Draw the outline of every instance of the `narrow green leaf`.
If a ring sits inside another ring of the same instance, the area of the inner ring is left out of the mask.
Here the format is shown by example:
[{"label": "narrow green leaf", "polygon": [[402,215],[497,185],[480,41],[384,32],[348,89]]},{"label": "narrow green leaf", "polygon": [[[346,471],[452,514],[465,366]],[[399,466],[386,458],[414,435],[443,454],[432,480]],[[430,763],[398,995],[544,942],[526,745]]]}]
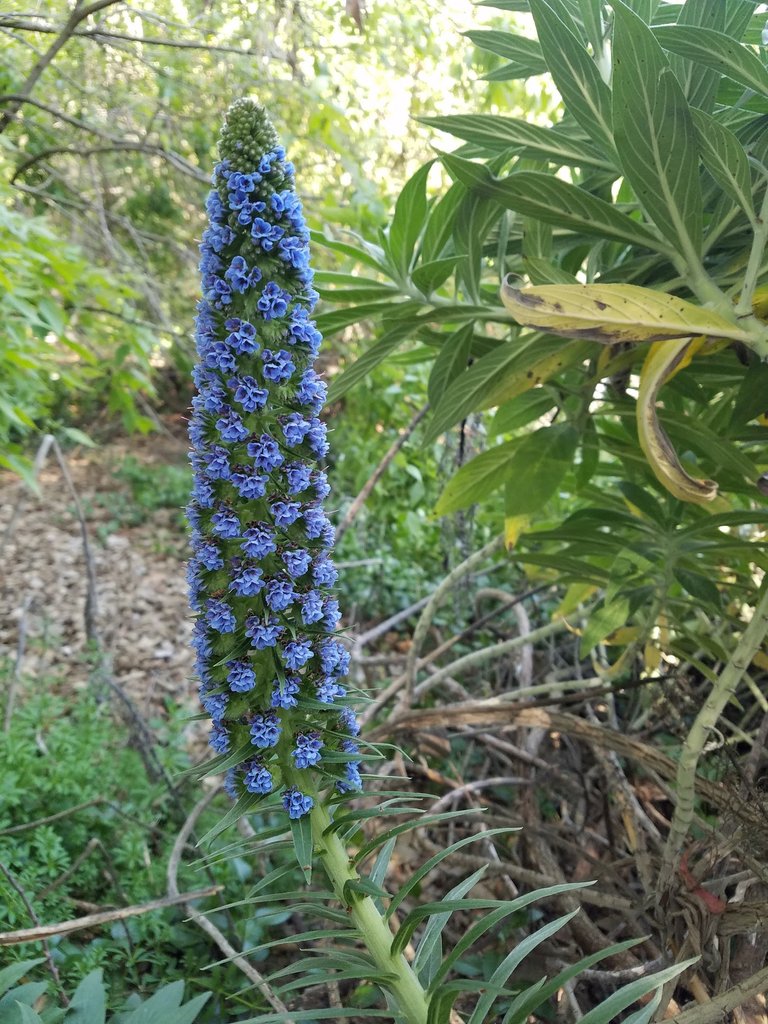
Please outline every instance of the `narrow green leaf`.
[{"label": "narrow green leaf", "polygon": [[537,41],[515,34],[498,30],[473,30],[463,33],[467,38],[479,48],[503,57],[525,70],[526,76],[537,75],[546,73],[547,67],[540,45]]},{"label": "narrow green leaf", "polygon": [[180,1006],[183,1000],[184,986],[184,981],[177,981],[164,986],[152,995],[149,999],[142,1003],[125,1017],[123,1024],[154,1024],[159,1020],[171,1019],[172,1015]]},{"label": "narrow green leaf", "polygon": [[485,166],[451,154],[442,154],[441,159],[451,175],[469,188],[491,197],[504,207],[568,230],[649,248],[656,251],[668,253],[672,251],[669,245],[610,204],[567,182],[540,172],[519,172],[502,179],[495,178]]},{"label": "narrow green leaf", "polygon": [[475,362],[471,368],[448,384],[435,406],[427,425],[424,440],[425,446],[434,442],[438,436],[472,412],[481,409],[484,405],[485,396],[497,386],[501,374],[518,360],[522,352],[530,349],[537,339],[533,336],[520,342],[502,344]]},{"label": "narrow green leaf", "polygon": [[677,25],[658,27],[653,33],[661,47],[710,68],[763,96],[768,95],[768,71],[754,52],[725,34],[708,28]]},{"label": "narrow green leaf", "polygon": [[550,72],[569,112],[603,151],[610,155],[615,153],[611,120],[611,94],[598,69],[582,42],[566,6],[559,0],[529,0],[542,50]]},{"label": "narrow green leaf", "polygon": [[489,427],[488,432],[490,436],[502,434],[518,429],[543,416],[555,406],[557,400],[550,389],[543,387],[539,387],[522,394],[500,406]]},{"label": "narrow green leaf", "polygon": [[745,30],[749,24],[753,14],[758,5],[758,0],[726,0],[725,34],[736,40],[741,40]]},{"label": "narrow green leaf", "polygon": [[434,407],[438,405],[449,385],[466,370],[468,360],[471,352],[474,332],[474,323],[470,321],[445,339],[435,360],[428,380],[428,396],[430,404]]},{"label": "narrow green leaf", "polygon": [[629,617],[629,602],[627,598],[621,598],[609,603],[605,603],[591,614],[582,635],[580,643],[580,657],[586,657],[594,646],[606,638],[610,633],[626,624]]},{"label": "narrow green leaf", "polygon": [[586,35],[592,46],[594,55],[599,55],[603,53],[605,28],[603,21],[603,5],[602,0],[579,0],[579,8]]},{"label": "narrow green leaf", "polygon": [[351,258],[390,277],[392,269],[387,266],[385,254],[381,248],[374,246],[360,238],[354,236],[359,245],[353,245],[330,237],[321,232],[315,231],[310,231],[310,237],[312,242]]},{"label": "narrow green leaf", "polygon": [[660,0],[625,0],[627,7],[631,10],[646,24],[650,24],[654,13]]},{"label": "narrow green leaf", "polygon": [[747,156],[737,137],[726,127],[700,110],[692,109],[693,120],[697,130],[700,153],[706,167],[713,177],[744,211],[750,219],[754,221],[754,211],[751,174]]},{"label": "narrow green leaf", "polygon": [[427,177],[434,161],[430,161],[418,169],[402,189],[397,200],[393,217],[388,229],[388,240],[391,257],[397,270],[404,279],[407,275],[411,264],[416,241],[425,223],[428,208],[426,192]]},{"label": "narrow green leaf", "polygon": [[523,259],[523,269],[533,285],[558,284],[577,284],[577,279],[557,265],[547,259],[525,255]]},{"label": "narrow green leaf", "polygon": [[435,904],[422,905],[431,909],[426,913],[410,912],[402,921],[392,945],[392,954],[402,953],[419,925],[424,919],[428,922],[417,948],[413,968],[422,984],[429,984],[433,972],[427,970],[427,965],[434,960],[434,954],[440,945],[442,932],[455,909],[462,905],[462,900],[484,875],[487,869],[483,866],[458,883],[449,891],[439,907]]},{"label": "narrow green leaf", "polygon": [[423,264],[434,261],[443,256],[446,248],[451,239],[457,210],[466,194],[466,189],[460,182],[453,183],[445,194],[431,204],[428,214],[427,221],[422,240],[420,257]]},{"label": "narrow green leaf", "polygon": [[624,172],[640,202],[657,227],[686,259],[697,259],[701,249],[703,212],[699,181],[696,135],[690,112],[680,85],[651,30],[620,1],[616,0],[615,6],[613,99],[615,140]]},{"label": "narrow green leaf", "polygon": [[686,969],[699,961],[700,957],[694,957],[653,974],[634,981],[614,993],[596,1007],[586,1013],[581,1020],[581,1024],[608,1024],[615,1016],[648,993],[654,991],[680,975]]},{"label": "narrow green leaf", "polygon": [[[719,82],[719,74],[713,70],[674,54],[670,54],[669,63],[681,84],[685,97],[691,106],[710,112],[713,108]],[[704,27],[720,31],[725,28],[726,3],[721,0],[688,0],[681,9],[677,21],[677,25],[687,25],[698,29]]]},{"label": "narrow green leaf", "polygon": [[88,974],[79,984],[73,997],[67,1013],[67,1024],[103,1024],[106,1013],[106,996],[101,969],[96,969]]},{"label": "narrow green leaf", "polygon": [[316,319],[317,327],[324,336],[328,336],[351,325],[386,314],[394,317],[407,316],[425,304],[411,301],[395,302],[389,299],[384,301],[377,301],[340,309],[321,314]]},{"label": "narrow green leaf", "polygon": [[463,847],[476,842],[490,838],[496,835],[509,834],[520,829],[516,827],[499,827],[501,828],[490,829],[464,838],[441,850],[412,873],[394,895],[385,913],[386,918],[391,917],[413,889],[437,866],[444,860]]},{"label": "narrow green leaf", "polygon": [[569,424],[557,424],[537,430],[517,442],[514,450],[503,471],[506,483],[505,500],[505,518],[540,512],[557,489],[573,461],[578,441],[578,433]]},{"label": "narrow green leaf", "polygon": [[354,363],[340,375],[334,378],[329,389],[328,401],[336,401],[363,379],[391,353],[399,347],[413,331],[413,326],[409,323],[397,325],[384,333],[374,345],[370,348]]},{"label": "narrow green leaf", "polygon": [[505,507],[506,516],[525,514],[540,510],[556,489],[571,463],[578,439],[576,432],[566,424],[557,424],[552,427],[544,428],[522,439],[503,443],[477,456],[459,470],[448,482],[440,497],[435,510],[436,514],[443,515],[475,504],[509,481],[508,498],[511,507]]},{"label": "narrow green leaf", "polygon": [[298,819],[291,819],[290,823],[297,863],[303,874],[308,885],[311,880],[313,861],[313,842],[311,821],[308,814]]},{"label": "narrow green leaf", "polygon": [[581,910],[577,909],[550,922],[520,941],[496,969],[488,980],[488,990],[483,993],[477,1003],[467,1024],[483,1024],[490,1019],[491,1008],[498,997],[495,991],[505,984],[513,972],[531,951],[537,948],[541,943],[565,926]]},{"label": "narrow green leaf", "polygon": [[603,156],[587,142],[572,138],[557,130],[517,119],[493,115],[448,115],[448,116],[418,118],[420,122],[493,152],[503,152],[511,147],[525,147],[525,156],[545,159],[560,165],[610,167]]},{"label": "narrow green leaf", "polygon": [[458,210],[454,227],[454,239],[457,252],[463,255],[457,264],[457,274],[467,297],[476,304],[480,299],[480,287],[484,266],[483,255],[488,234],[497,221],[499,214],[498,206],[493,199],[476,193],[470,193],[464,199]]},{"label": "narrow green leaf", "polygon": [[[563,892],[574,892],[592,883],[565,883],[561,885],[555,885],[533,891],[510,901],[505,901],[499,906],[471,925],[458,940],[444,958],[442,964],[430,983],[429,992],[434,992],[456,963],[464,954],[482,935],[498,926],[504,919],[535,902],[541,901]],[[471,904],[477,901],[469,900],[465,902]]]},{"label": "narrow green leaf", "polygon": [[412,271],[411,278],[413,283],[423,295],[429,297],[433,291],[442,285],[453,272],[457,264],[458,256],[452,256],[421,264]]},{"label": "narrow green leaf", "polygon": [[549,979],[543,979],[523,992],[517,997],[504,1020],[504,1024],[523,1024],[536,1007],[544,1005],[551,996],[580,973],[607,958],[618,954],[639,944],[643,938],[633,938],[606,948],[588,956]]}]

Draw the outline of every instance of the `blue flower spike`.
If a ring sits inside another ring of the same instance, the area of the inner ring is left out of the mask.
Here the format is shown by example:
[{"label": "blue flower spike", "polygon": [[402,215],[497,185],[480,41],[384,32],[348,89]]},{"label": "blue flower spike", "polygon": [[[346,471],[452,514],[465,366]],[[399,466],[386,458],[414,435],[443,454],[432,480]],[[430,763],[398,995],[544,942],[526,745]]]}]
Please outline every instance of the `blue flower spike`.
[{"label": "blue flower spike", "polygon": [[318,789],[334,786],[340,794],[360,789],[357,759],[346,761],[337,755],[358,752],[351,738],[360,731],[340,680],[348,670],[349,654],[335,636],[340,614],[333,590],[338,577],[329,554],[335,535],[321,503],[330,491],[321,464],[328,450],[325,423],[319,418],[327,388],[313,367],[322,338],[311,317],[318,298],[309,261],[309,238],[290,163],[262,106],[242,99],[230,107],[219,142],[220,154],[206,206],[210,221],[200,245],[202,290],[196,320],[197,363],[193,375],[197,389],[189,429],[195,478],[189,512],[193,552],[188,571],[201,701],[212,720],[211,746],[220,756],[246,750],[242,762],[227,772],[226,788],[232,797],[278,793],[288,818],[299,819],[312,809]]}]

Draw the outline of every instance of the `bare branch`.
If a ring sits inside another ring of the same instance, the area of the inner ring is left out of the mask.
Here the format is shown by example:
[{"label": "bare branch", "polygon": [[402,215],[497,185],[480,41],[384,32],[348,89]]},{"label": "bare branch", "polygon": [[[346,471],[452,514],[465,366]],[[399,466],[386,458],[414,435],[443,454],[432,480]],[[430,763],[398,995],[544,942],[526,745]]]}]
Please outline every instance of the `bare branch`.
[{"label": "bare branch", "polygon": [[90,16],[120,1],[121,0],[96,0],[83,8],[77,3],[74,10],[55,40],[46,52],[37,61],[18,93],[22,99],[13,102],[0,118],[0,135],[7,127],[11,123],[26,97],[30,96],[35,86],[43,73],[72,36],[79,24]]},{"label": "bare branch", "polygon": [[28,158],[17,167],[10,181],[11,185],[19,177],[32,167],[51,156],[59,154],[67,154],[80,157],[101,153],[122,151],[129,152],[139,152],[160,157],[181,172],[204,184],[210,184],[210,178],[178,155],[161,147],[137,142],[116,142],[109,145],[84,148],[74,147],[50,147]]},{"label": "bare branch", "polygon": [[91,914],[59,923],[0,933],[0,947],[35,941],[42,941],[54,936],[91,928],[137,916],[156,910],[197,900],[219,893],[224,887],[216,884],[207,888],[161,898],[141,904]]}]

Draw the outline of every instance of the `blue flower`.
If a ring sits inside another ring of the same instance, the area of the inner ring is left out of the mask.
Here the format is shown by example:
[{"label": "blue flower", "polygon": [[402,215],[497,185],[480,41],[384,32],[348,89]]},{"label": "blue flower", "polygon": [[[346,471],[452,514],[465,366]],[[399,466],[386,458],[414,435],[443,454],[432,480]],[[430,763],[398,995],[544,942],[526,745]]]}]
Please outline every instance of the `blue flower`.
[{"label": "blue flower", "polygon": [[246,618],[244,633],[251,640],[254,647],[259,650],[275,647],[279,639],[285,631],[285,627],[280,625],[275,618],[268,622],[264,622],[253,616]]},{"label": "blue flower", "polygon": [[281,528],[285,528],[294,524],[301,515],[301,504],[297,502],[276,501],[270,505],[270,510],[274,517],[276,525]]},{"label": "blue flower", "polygon": [[311,554],[307,549],[297,549],[287,550],[282,553],[282,558],[289,574],[293,578],[298,578],[305,574],[309,568],[312,562],[312,558]]},{"label": "blue flower", "polygon": [[359,791],[363,789],[362,781],[358,767],[359,762],[348,762],[345,767],[345,777],[337,782],[336,787],[339,792],[344,793],[355,791]]},{"label": "blue flower", "polygon": [[256,677],[251,663],[242,659],[227,661],[228,670],[227,681],[231,690],[235,692],[247,692],[253,689],[256,683]]},{"label": "blue flower", "polygon": [[250,731],[251,742],[256,746],[262,748],[274,747],[278,742],[281,732],[279,721],[276,714],[270,712],[255,715],[251,722]]},{"label": "blue flower", "polygon": [[257,468],[270,471],[279,467],[285,461],[277,443],[269,434],[264,433],[247,445],[247,454],[254,458],[254,463]]},{"label": "blue flower", "polygon": [[272,791],[273,779],[271,774],[261,761],[255,760],[247,766],[243,779],[243,783],[247,791],[256,794],[266,794]]},{"label": "blue flower", "polygon": [[206,206],[210,220],[199,249],[203,298],[196,306],[194,335],[199,360],[192,373],[197,389],[188,428],[194,479],[192,499],[187,510],[193,554],[188,567],[190,602],[196,616],[192,637],[203,705],[213,721],[211,744],[218,754],[240,746],[244,729],[251,735],[251,753],[228,771],[226,786],[233,798],[282,790],[282,804],[290,818],[299,818],[313,807],[313,797],[286,783],[292,772],[318,769],[324,750],[333,751],[332,777],[341,793],[359,789],[358,748],[350,743],[359,730],[341,681],[349,666],[349,653],[331,636],[339,624],[339,605],[332,592],[338,576],[327,554],[334,541],[333,528],[321,505],[330,490],[320,463],[328,451],[325,423],[319,417],[328,389],[312,366],[322,338],[311,315],[318,298],[309,261],[309,233],[293,182],[293,170],[262,108],[248,100],[233,104],[221,133],[220,154]]},{"label": "blue flower", "polygon": [[270,350],[266,349],[261,354],[263,365],[262,372],[265,378],[276,383],[282,383],[290,379],[296,368],[289,353],[284,350],[280,350],[276,353]]},{"label": "blue flower", "polygon": [[301,444],[311,428],[311,423],[298,413],[292,413],[283,420],[282,425],[282,429],[286,444],[290,447],[295,447]]},{"label": "blue flower", "polygon": [[220,724],[214,724],[211,730],[209,738],[210,745],[217,754],[224,754],[229,751],[230,743],[229,734],[226,728]]},{"label": "blue flower", "polygon": [[283,653],[283,659],[287,668],[293,671],[301,669],[313,656],[313,652],[311,644],[307,641],[302,640],[289,642],[285,647]]},{"label": "blue flower", "polygon": [[246,566],[239,569],[229,585],[229,589],[239,596],[247,597],[254,596],[260,592],[264,587],[263,573],[260,568],[253,566]]},{"label": "blue flower", "polygon": [[297,696],[300,691],[300,678],[296,676],[291,676],[281,680],[275,680],[273,691],[271,697],[271,706],[275,708],[279,707],[287,710],[288,709],[298,706],[298,701]]},{"label": "blue flower", "polygon": [[314,802],[311,796],[303,794],[295,787],[291,787],[284,792],[282,799],[282,804],[290,819],[298,819],[302,817],[312,809]]},{"label": "blue flower", "polygon": [[296,737],[296,747],[293,749],[292,754],[296,767],[301,769],[317,765],[321,759],[322,742],[319,733],[314,731],[306,734],[299,733]]},{"label": "blue flower", "polygon": [[277,545],[274,532],[265,524],[259,523],[248,528],[243,534],[243,540],[241,547],[245,554],[252,558],[261,559],[276,551]]},{"label": "blue flower", "polygon": [[235,512],[226,508],[224,508],[212,515],[211,522],[213,532],[225,539],[230,539],[239,537],[241,533],[242,529],[240,522]]},{"label": "blue flower", "polygon": [[229,386],[234,389],[234,400],[247,412],[251,413],[263,409],[269,396],[269,392],[265,389],[260,387],[252,376],[247,375],[233,379],[228,382]]},{"label": "blue flower", "polygon": [[301,596],[302,620],[305,625],[311,625],[323,619],[324,613],[324,604],[320,593],[314,589]]},{"label": "blue flower", "polygon": [[243,440],[249,435],[249,431],[244,425],[239,415],[229,408],[216,422],[215,425],[223,441],[228,442],[238,442]]},{"label": "blue flower", "polygon": [[232,633],[236,628],[236,618],[230,606],[223,600],[211,598],[207,602],[205,616],[207,622],[210,628],[220,633]]},{"label": "blue flower", "polygon": [[265,320],[272,320],[284,316],[291,300],[291,296],[285,292],[274,282],[269,282],[264,289],[257,303],[257,307],[262,313]]},{"label": "blue flower", "polygon": [[323,703],[332,703],[338,698],[346,696],[346,689],[338,684],[333,678],[325,678],[317,685],[316,694],[318,700]]},{"label": "blue flower", "polygon": [[237,491],[240,496],[246,500],[253,500],[265,496],[268,481],[268,477],[260,475],[253,471],[238,471],[231,473],[230,481]]},{"label": "blue flower", "polygon": [[309,487],[312,481],[312,473],[311,469],[307,464],[301,463],[293,463],[284,467],[284,472],[288,488],[288,492],[293,495],[301,493]]}]

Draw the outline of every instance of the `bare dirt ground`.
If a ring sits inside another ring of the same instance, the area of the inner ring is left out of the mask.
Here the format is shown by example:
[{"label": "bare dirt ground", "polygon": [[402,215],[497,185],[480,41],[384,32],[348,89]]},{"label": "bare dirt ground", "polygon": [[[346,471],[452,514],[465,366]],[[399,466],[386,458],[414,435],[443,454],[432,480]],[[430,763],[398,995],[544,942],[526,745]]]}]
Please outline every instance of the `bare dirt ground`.
[{"label": "bare dirt ground", "polygon": [[[187,605],[185,574],[186,541],[178,525],[178,510],[164,508],[147,511],[145,521],[133,526],[123,522],[114,507],[127,508],[126,486],[113,476],[126,455],[161,474],[160,465],[185,463],[186,442],[155,434],[151,439],[117,442],[94,451],[76,450],[65,458],[86,519],[95,585],[97,612],[94,620],[101,643],[111,660],[113,677],[145,719],[164,713],[172,701],[197,711],[196,688],[191,678],[193,659],[189,644],[192,624]],[[86,686],[95,657],[86,632],[86,602],[88,591],[88,567],[75,503],[52,451],[39,475],[40,493],[38,497],[11,475],[0,476],[0,544],[4,564],[0,581],[0,657],[17,658],[22,643],[22,673],[30,679],[54,673],[76,687]]]}]

